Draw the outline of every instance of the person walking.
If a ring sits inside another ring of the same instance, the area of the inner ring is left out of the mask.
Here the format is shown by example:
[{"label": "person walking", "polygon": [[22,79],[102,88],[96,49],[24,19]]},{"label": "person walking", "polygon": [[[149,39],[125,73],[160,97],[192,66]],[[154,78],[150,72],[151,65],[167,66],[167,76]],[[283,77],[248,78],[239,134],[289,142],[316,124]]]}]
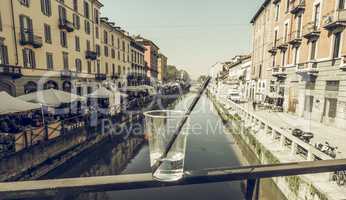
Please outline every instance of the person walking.
[{"label": "person walking", "polygon": [[257,102],[254,100],[252,104],[253,106],[253,110],[256,111]]}]

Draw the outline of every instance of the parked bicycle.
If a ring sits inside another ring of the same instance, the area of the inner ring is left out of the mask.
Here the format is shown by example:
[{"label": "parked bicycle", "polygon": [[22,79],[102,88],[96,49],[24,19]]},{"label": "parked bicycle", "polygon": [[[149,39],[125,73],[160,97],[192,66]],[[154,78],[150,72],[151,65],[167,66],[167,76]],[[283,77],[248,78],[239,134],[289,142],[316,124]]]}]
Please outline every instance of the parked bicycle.
[{"label": "parked bicycle", "polygon": [[344,186],[346,182],[346,171],[336,171],[338,172],[334,172],[331,177],[331,181],[336,182],[338,186]]}]

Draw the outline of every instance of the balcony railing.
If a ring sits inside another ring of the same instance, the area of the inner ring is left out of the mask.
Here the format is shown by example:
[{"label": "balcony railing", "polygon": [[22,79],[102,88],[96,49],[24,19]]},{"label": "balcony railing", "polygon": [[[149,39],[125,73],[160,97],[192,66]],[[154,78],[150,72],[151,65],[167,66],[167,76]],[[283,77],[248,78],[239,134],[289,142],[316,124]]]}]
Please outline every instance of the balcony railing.
[{"label": "balcony railing", "polygon": [[305,9],[305,0],[291,0],[290,3],[291,6],[289,7],[291,7],[290,12],[293,14],[298,14],[304,11]]},{"label": "balcony railing", "polygon": [[68,70],[62,70],[61,73],[61,79],[72,79],[77,77],[77,72],[75,72]]},{"label": "balcony railing", "polygon": [[323,27],[326,29],[331,31],[339,27],[346,27],[346,9],[341,9],[339,10],[333,11],[323,17],[324,18],[323,23]]},{"label": "balcony railing", "polygon": [[344,55],[343,54],[341,63],[340,68],[341,70],[346,71],[346,55]]},{"label": "balcony railing", "polygon": [[107,80],[107,75],[105,74],[99,73],[94,75],[96,76],[95,77],[96,81],[103,81]]},{"label": "balcony railing", "polygon": [[302,40],[302,32],[300,31],[295,31],[291,33],[289,37],[290,38],[288,43],[292,45],[293,46],[297,46],[301,44]]},{"label": "balcony railing", "polygon": [[268,45],[268,49],[270,49],[267,51],[273,55],[275,55],[276,54],[278,49],[277,46],[277,40],[273,42]]},{"label": "balcony railing", "polygon": [[298,64],[297,67],[296,73],[304,78],[303,79],[303,80],[312,81],[314,81],[316,78],[319,72],[318,65],[318,63],[314,61],[308,61],[310,62],[302,63]]},{"label": "balcony railing", "polygon": [[277,48],[281,50],[282,51],[283,51],[287,50],[288,46],[288,37],[286,38],[279,38],[277,41]]},{"label": "balcony railing", "polygon": [[73,23],[72,23],[66,19],[59,19],[59,28],[62,29],[66,30],[68,32],[72,32],[74,31],[74,27]]},{"label": "balcony railing", "polygon": [[97,56],[97,52],[89,50],[87,50],[86,53],[86,59],[95,60],[96,60],[98,55]]},{"label": "balcony railing", "polygon": [[15,66],[4,64],[0,64],[0,75],[6,76],[10,76],[11,78],[16,79],[21,78],[22,76],[21,68],[17,66]]},{"label": "balcony railing", "polygon": [[282,78],[286,78],[287,76],[286,68],[281,67],[277,66],[273,68],[272,71],[272,75],[273,77]]},{"label": "balcony railing", "polygon": [[111,78],[112,80],[116,80],[119,79],[119,75],[117,74],[112,74]]},{"label": "balcony railing", "polygon": [[32,45],[34,48],[38,48],[42,47],[43,43],[43,40],[41,36],[38,36],[33,33],[33,31],[29,30],[22,30],[20,36],[20,44],[23,45]]},{"label": "balcony railing", "polygon": [[303,37],[309,40],[313,40],[318,38],[319,37],[321,32],[317,22],[313,21],[311,22],[310,22],[303,26]]}]

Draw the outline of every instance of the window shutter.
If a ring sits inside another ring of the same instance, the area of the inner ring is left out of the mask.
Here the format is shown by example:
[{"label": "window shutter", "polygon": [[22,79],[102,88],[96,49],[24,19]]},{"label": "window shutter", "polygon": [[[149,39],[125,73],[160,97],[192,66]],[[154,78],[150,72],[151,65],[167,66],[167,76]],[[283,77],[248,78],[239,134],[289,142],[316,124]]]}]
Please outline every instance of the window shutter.
[{"label": "window shutter", "polygon": [[26,49],[24,49],[22,50],[23,54],[23,63],[24,67],[27,67],[28,65],[28,58]]}]

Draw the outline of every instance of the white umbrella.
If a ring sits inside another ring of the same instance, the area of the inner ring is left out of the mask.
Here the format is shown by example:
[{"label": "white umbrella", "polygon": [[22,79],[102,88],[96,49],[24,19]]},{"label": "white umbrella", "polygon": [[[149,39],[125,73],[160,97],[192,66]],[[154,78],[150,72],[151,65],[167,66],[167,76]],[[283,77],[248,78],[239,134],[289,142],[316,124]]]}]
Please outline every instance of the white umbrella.
[{"label": "white umbrella", "polygon": [[28,102],[39,103],[45,106],[50,107],[58,107],[62,104],[66,103],[70,103],[85,100],[85,98],[81,96],[66,92],[58,90],[53,89],[49,89],[47,90],[42,90],[32,93],[18,97],[20,99]]},{"label": "white umbrella", "polygon": [[0,115],[12,114],[17,113],[29,111],[34,110],[41,109],[41,105],[40,104],[30,103],[14,97],[10,96],[8,93],[4,92],[0,92]]},{"label": "white umbrella", "polygon": [[110,98],[113,94],[114,96],[114,92],[111,91],[104,87],[102,87],[98,89],[92,93],[87,96],[90,98]]}]

